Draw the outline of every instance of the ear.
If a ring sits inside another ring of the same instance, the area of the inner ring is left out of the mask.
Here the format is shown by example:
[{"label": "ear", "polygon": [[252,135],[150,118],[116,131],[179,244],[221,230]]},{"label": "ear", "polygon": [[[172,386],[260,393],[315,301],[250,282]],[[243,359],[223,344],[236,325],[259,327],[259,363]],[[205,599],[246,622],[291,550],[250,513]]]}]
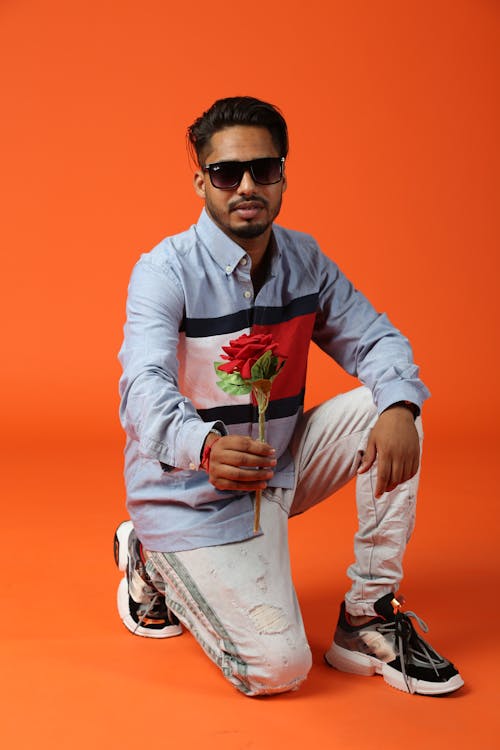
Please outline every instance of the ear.
[{"label": "ear", "polygon": [[283,173],[282,184],[282,193],[286,191],[287,187],[287,176],[285,171],[285,169]]},{"label": "ear", "polygon": [[193,177],[193,184],[196,194],[200,197],[204,199],[205,197],[205,180],[204,173],[200,170],[196,170]]}]

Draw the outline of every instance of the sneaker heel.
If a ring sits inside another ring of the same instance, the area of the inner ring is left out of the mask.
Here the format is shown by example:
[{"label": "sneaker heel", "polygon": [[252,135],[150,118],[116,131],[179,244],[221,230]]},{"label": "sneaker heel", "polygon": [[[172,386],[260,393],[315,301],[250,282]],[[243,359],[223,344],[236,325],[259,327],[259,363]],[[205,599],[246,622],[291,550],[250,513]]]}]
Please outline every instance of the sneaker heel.
[{"label": "sneaker heel", "polygon": [[115,533],[113,545],[115,562],[120,571],[124,571],[127,569],[128,557],[128,540],[133,527],[132,522],[130,521],[125,521],[120,524]]}]

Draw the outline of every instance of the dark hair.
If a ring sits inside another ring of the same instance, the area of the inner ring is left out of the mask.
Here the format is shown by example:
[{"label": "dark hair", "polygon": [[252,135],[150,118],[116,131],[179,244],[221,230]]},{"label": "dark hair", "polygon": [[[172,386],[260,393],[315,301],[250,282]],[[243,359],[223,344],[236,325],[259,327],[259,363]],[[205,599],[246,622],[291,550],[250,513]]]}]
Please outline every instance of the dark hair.
[{"label": "dark hair", "polygon": [[191,148],[192,156],[196,155],[196,159],[201,166],[200,157],[203,151],[209,144],[211,137],[217,132],[225,128],[238,125],[254,126],[267,128],[277,149],[280,156],[286,157],[288,152],[288,135],[286,122],[278,108],[264,101],[251,97],[230,97],[218,100],[191,125],[187,131],[188,144]]}]

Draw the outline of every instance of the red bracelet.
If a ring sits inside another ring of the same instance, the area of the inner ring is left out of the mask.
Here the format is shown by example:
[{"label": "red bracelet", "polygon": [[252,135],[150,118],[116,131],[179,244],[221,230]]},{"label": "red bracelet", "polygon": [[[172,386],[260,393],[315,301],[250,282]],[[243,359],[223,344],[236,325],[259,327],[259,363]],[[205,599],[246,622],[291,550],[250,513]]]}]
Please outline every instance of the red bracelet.
[{"label": "red bracelet", "polygon": [[[202,469],[204,469],[209,474],[210,458],[211,449],[220,438],[222,436],[216,436],[214,440],[210,444],[205,443],[200,464]],[[213,432],[208,434],[214,434]]]}]

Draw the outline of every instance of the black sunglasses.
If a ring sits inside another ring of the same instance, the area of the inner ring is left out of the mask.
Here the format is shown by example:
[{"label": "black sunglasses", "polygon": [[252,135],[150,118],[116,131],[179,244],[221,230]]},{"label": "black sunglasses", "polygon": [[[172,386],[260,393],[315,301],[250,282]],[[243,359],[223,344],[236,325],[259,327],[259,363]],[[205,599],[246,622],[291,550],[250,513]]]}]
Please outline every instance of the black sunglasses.
[{"label": "black sunglasses", "polygon": [[239,186],[246,171],[250,171],[253,181],[257,184],[264,185],[268,185],[277,183],[281,180],[283,175],[284,157],[269,157],[243,161],[226,161],[209,164],[202,167],[203,171],[208,171],[212,185],[216,188],[224,190],[234,189]]}]

